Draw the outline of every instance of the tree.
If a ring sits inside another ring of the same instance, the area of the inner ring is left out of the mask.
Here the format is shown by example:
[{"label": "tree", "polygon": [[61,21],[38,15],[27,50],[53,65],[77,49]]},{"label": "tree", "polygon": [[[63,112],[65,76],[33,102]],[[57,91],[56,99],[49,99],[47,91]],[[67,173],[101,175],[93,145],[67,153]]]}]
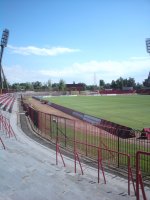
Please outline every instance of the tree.
[{"label": "tree", "polygon": [[99,88],[102,89],[105,87],[105,83],[104,80],[100,80],[99,83]]},{"label": "tree", "polygon": [[52,86],[53,91],[58,91],[59,89],[59,84],[57,83],[53,83]]},{"label": "tree", "polygon": [[11,87],[13,89],[19,91],[20,90],[20,86],[19,83],[13,83]]},{"label": "tree", "polygon": [[123,87],[127,87],[128,85],[128,80],[127,79],[123,79]]},{"label": "tree", "polygon": [[127,84],[127,87],[131,87],[135,88],[136,85],[135,80],[134,78],[129,77]]},{"label": "tree", "polygon": [[117,89],[117,86],[116,81],[112,80],[111,85],[112,90],[113,89]]},{"label": "tree", "polygon": [[58,86],[60,91],[64,91],[66,89],[66,85],[64,80],[62,79],[60,79]]},{"label": "tree", "polygon": [[122,89],[123,85],[123,78],[121,76],[120,78],[116,80],[117,89]]},{"label": "tree", "polygon": [[137,83],[136,85],[136,89],[142,89],[143,88],[143,84]]},{"label": "tree", "polygon": [[25,85],[25,89],[28,90],[33,90],[33,86],[32,83],[28,82],[26,82]]},{"label": "tree", "polygon": [[93,85],[88,85],[87,84],[86,89],[92,91],[95,89],[95,86]]},{"label": "tree", "polygon": [[146,87],[150,87],[150,83],[149,79],[145,79],[143,82],[143,85]]},{"label": "tree", "polygon": [[111,84],[110,83],[106,83],[105,85],[105,89],[111,89]]},{"label": "tree", "polygon": [[42,83],[38,81],[32,83],[34,89],[41,89],[42,85]]}]

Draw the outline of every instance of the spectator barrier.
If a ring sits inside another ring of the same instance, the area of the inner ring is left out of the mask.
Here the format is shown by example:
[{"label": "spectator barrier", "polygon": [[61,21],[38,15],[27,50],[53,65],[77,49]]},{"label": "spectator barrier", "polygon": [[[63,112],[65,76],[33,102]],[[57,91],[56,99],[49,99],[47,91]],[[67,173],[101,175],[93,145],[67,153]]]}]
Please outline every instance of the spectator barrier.
[{"label": "spectator barrier", "polygon": [[140,187],[141,189],[142,196],[144,200],[148,200],[146,196],[145,189],[144,191],[144,186],[142,177],[142,173],[141,170],[142,172],[140,165],[140,157],[144,155],[148,157],[150,157],[150,152],[137,151],[136,156],[136,199],[139,200],[140,200]]},{"label": "spectator barrier", "polygon": [[15,134],[10,123],[9,119],[8,119],[1,114],[0,115],[0,130],[4,132],[6,135],[7,136],[10,138],[11,137],[15,137],[17,139]]},{"label": "spectator barrier", "polygon": [[[64,117],[48,114],[38,111],[34,109],[28,105],[23,103],[23,106],[33,126],[34,130],[36,130],[38,134],[56,144],[56,162],[58,165],[58,157],[59,153],[65,167],[65,162],[63,159],[63,154],[61,153],[65,149],[72,152],[74,156],[75,162],[75,173],[76,171],[76,165],[78,161],[82,174],[83,170],[82,164],[85,157],[88,163],[92,163],[92,165],[97,166],[97,169],[102,170],[103,177],[105,182],[104,168],[114,169],[119,168],[123,171],[124,174],[128,174],[128,193],[130,193],[130,183],[131,181],[135,192],[134,182],[135,178],[131,170],[136,168],[136,151],[139,150],[143,151],[144,150],[148,152],[150,149],[150,145],[149,140],[139,139],[142,131],[132,130],[136,137],[128,138],[122,138],[118,136],[117,132],[118,127],[110,126],[104,124],[99,127],[91,124],[84,121],[78,120],[72,120]],[[141,168],[144,173],[145,177],[149,173],[150,169],[150,159],[143,156],[139,158],[141,163],[142,163]],[[124,131],[124,129],[121,130]]]}]

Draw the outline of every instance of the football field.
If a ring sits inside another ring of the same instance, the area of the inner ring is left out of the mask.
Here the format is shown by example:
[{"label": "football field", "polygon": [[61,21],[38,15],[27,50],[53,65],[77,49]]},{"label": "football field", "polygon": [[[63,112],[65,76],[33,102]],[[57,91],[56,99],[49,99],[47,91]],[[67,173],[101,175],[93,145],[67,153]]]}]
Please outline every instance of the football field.
[{"label": "football field", "polygon": [[143,129],[143,127],[150,127],[150,95],[133,95],[131,96],[67,96],[53,97],[45,98],[48,100],[54,103],[73,109],[84,113],[114,122],[123,125],[136,129]]}]

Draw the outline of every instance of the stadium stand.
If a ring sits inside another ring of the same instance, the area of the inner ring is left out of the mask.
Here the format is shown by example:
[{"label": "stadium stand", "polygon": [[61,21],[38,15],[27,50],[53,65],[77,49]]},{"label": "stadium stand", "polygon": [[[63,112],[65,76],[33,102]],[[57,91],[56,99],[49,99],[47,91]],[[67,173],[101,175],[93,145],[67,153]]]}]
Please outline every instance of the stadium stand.
[{"label": "stadium stand", "polygon": [[12,112],[12,108],[15,100],[15,98],[13,94],[3,94],[5,95],[1,95],[0,98],[0,109],[3,109],[5,111]]},{"label": "stadium stand", "polygon": [[137,90],[136,93],[142,95],[150,95],[150,89],[139,89],[141,90]]},{"label": "stadium stand", "polygon": [[103,95],[111,95],[112,94],[113,95],[114,94],[118,95],[121,94],[119,95],[123,94],[127,94],[125,95],[130,94],[135,94],[136,92],[136,90],[104,90],[100,91],[100,94]]},{"label": "stadium stand", "polygon": [[10,112],[11,114],[12,110],[15,100],[15,98],[13,97],[11,102],[10,103],[9,107],[8,108],[8,112]]}]

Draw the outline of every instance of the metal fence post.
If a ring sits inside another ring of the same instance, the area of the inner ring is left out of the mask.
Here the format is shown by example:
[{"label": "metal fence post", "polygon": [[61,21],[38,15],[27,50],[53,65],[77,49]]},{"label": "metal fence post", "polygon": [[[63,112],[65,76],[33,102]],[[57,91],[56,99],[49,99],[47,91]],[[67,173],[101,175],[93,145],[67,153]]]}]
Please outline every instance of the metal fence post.
[{"label": "metal fence post", "polygon": [[118,140],[118,169],[120,166],[120,153],[119,155],[120,149],[120,139],[118,129],[115,131],[117,132]]}]

